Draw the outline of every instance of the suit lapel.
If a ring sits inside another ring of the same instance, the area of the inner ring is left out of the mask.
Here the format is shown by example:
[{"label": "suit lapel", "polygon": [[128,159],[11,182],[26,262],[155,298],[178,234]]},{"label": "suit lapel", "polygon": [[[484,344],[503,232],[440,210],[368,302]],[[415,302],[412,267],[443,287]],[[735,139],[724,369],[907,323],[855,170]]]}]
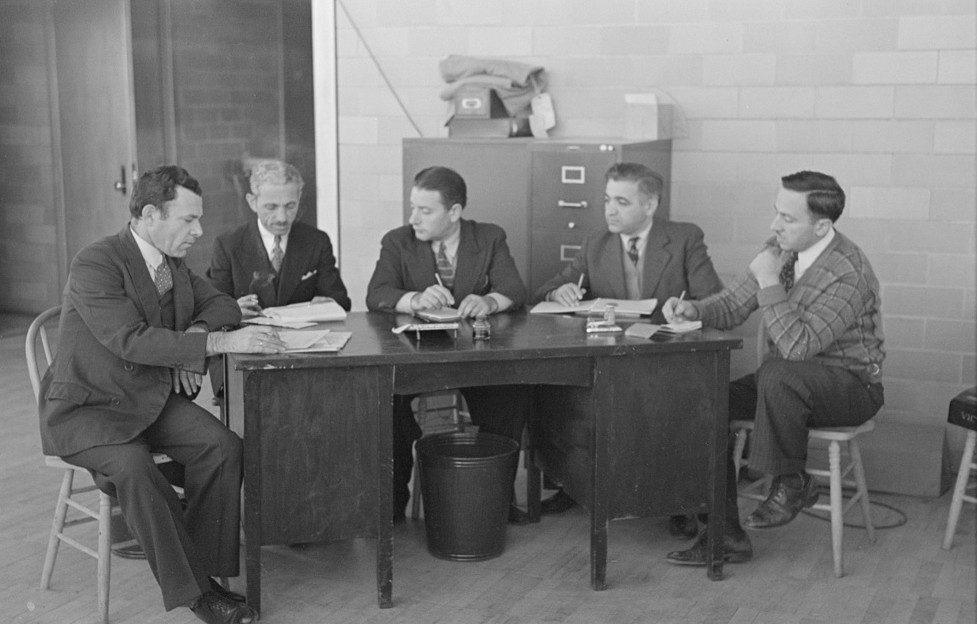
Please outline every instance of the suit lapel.
[{"label": "suit lapel", "polygon": [[[411,232],[411,241],[412,251],[407,258],[408,265],[407,272],[414,282],[414,290],[422,291],[430,285],[437,283],[436,274],[436,262],[430,242],[418,240]],[[409,289],[410,285],[404,285]]]},{"label": "suit lapel", "polygon": [[289,235],[287,248],[278,277],[277,300],[281,306],[289,301],[300,280],[302,268],[308,266],[308,257],[312,250],[305,242],[298,228],[294,227]]},{"label": "suit lapel", "polygon": [[642,297],[649,298],[656,288],[672,255],[665,249],[670,240],[661,223],[654,222],[646,243],[643,270]]},{"label": "suit lapel", "polygon": [[174,329],[183,330],[190,326],[194,308],[192,287],[189,270],[181,260],[167,258],[173,278]]},{"label": "suit lapel", "polygon": [[119,235],[122,245],[125,265],[131,279],[136,296],[142,307],[147,321],[151,326],[158,327],[162,326],[161,312],[158,293],[145,261],[134,239],[128,223]]},{"label": "suit lapel", "polygon": [[[459,246],[456,254],[455,273],[453,292],[467,294],[476,292],[476,281],[479,276],[478,265],[478,259],[480,251],[470,223],[462,219],[461,226]],[[456,300],[456,304],[461,302]]]},{"label": "suit lapel", "polygon": [[609,290],[607,294],[590,293],[596,296],[601,296],[622,299],[627,299],[627,289],[625,281],[623,262],[623,252],[619,235],[607,232],[601,242],[602,248],[595,250],[595,257],[598,261],[594,263],[598,268],[598,274],[590,278],[592,284],[606,284]]},{"label": "suit lapel", "polygon": [[249,292],[258,295],[260,304],[264,307],[278,306],[278,300],[273,279],[262,279],[256,285],[256,275],[267,277],[273,276],[274,272],[271,265],[259,231],[256,218],[249,225],[246,244],[242,246],[242,251],[238,259],[241,265],[246,268],[247,278],[249,282]]}]

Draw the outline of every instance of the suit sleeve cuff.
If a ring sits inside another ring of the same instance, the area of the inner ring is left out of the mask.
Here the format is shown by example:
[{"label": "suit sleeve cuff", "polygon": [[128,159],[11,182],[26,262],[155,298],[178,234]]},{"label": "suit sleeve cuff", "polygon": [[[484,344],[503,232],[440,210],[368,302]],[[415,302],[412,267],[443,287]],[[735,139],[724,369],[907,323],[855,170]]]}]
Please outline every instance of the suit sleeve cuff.
[{"label": "suit sleeve cuff", "polygon": [[777,284],[761,289],[757,293],[757,301],[760,306],[767,306],[786,301],[788,297],[787,292],[783,286],[784,285]]}]

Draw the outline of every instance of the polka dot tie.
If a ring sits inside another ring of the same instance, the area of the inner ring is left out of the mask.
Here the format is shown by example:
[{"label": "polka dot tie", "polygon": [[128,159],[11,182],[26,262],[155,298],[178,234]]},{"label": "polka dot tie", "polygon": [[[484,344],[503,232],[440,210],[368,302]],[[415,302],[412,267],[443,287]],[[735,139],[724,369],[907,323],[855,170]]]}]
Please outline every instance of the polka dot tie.
[{"label": "polka dot tie", "polygon": [[171,272],[165,257],[163,260],[155,269],[155,275],[154,282],[159,294],[161,296],[171,289],[173,284]]},{"label": "polka dot tie", "polygon": [[794,283],[795,266],[797,261],[797,253],[792,251],[787,253],[787,257],[779,275],[779,280],[788,292],[792,287]]}]

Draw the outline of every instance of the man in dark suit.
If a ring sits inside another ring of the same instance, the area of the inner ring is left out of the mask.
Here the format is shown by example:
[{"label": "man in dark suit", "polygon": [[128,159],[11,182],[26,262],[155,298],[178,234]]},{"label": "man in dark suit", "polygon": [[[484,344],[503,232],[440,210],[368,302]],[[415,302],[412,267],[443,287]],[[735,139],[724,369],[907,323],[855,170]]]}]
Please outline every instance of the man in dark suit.
[{"label": "man in dark suit", "polygon": [[[43,451],[91,471],[99,488],[116,496],[130,532],[137,538],[160,585],[166,610],[188,605],[203,622],[247,624],[258,618],[242,597],[221,587],[212,577],[239,575],[239,505],[242,451],[240,439],[191,399],[198,391],[207,356],[230,352],[277,353],[285,348],[271,327],[251,327],[231,332],[220,331],[238,324],[242,314],[234,301],[188,270],[182,259],[201,233],[202,199],[198,182],[179,166],[165,166],[145,173],[136,182],[130,202],[131,220],[121,232],[86,247],[73,259],[64,293],[58,353],[41,382],[39,401],[40,428]],[[184,468],[186,509],[154,462],[150,452],[164,452]]]},{"label": "man in dark suit", "polygon": [[306,302],[319,303],[331,299],[348,311],[352,305],[340,275],[329,236],[320,230],[296,220],[304,182],[295,166],[279,161],[260,161],[250,172],[250,192],[245,199],[258,218],[234,230],[217,236],[207,276],[217,289],[236,298],[245,317],[254,316],[264,308]]},{"label": "man in dark suit", "polygon": [[[702,230],[694,224],[668,221],[654,218],[663,193],[663,180],[646,166],[634,163],[620,163],[612,166],[605,175],[604,212],[607,230],[588,236],[573,261],[534,293],[534,299],[552,301],[571,306],[586,298],[646,299],[655,298],[663,303],[668,297],[684,295],[687,299],[699,299],[721,290],[722,284],[709,258]],[[559,489],[553,496],[543,501],[542,513],[559,513],[574,506],[573,500]],[[673,516],[669,530],[676,536],[694,536],[697,528],[694,516]],[[659,306],[650,319],[655,323],[665,323]]]},{"label": "man in dark suit", "polygon": [[[429,167],[416,175],[410,197],[411,213],[409,224],[390,231],[382,238],[380,256],[368,286],[367,305],[371,311],[411,313],[455,306],[464,318],[517,310],[525,304],[526,292],[506,242],[505,232],[499,226],[462,219],[462,213],[467,201],[467,187],[460,175],[447,167]],[[532,395],[530,388],[520,386],[462,387],[473,422],[483,432],[500,434],[520,442]],[[421,434],[410,405],[412,395],[396,395],[394,406],[394,519],[402,519],[410,495],[408,484],[413,464],[412,444]],[[515,505],[511,505],[509,521],[518,525],[527,522],[529,517]]]}]

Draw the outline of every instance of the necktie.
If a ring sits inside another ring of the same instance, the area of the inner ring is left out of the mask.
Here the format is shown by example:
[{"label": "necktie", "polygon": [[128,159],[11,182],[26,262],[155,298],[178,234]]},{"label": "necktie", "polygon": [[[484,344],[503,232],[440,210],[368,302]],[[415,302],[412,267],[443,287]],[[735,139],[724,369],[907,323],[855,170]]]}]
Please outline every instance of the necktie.
[{"label": "necktie", "polygon": [[793,251],[787,253],[787,257],[779,275],[779,279],[787,291],[791,289],[794,283],[794,277],[795,265],[797,261],[797,253]]},{"label": "necktie", "polygon": [[275,236],[271,257],[271,263],[276,273],[280,272],[282,264],[284,253],[281,246],[281,236]]},{"label": "necktie", "polygon": [[631,261],[634,266],[638,266],[639,258],[640,254],[637,248],[637,244],[639,240],[639,237],[633,237],[629,239],[629,246],[627,252],[627,254]]},{"label": "necktie", "polygon": [[159,294],[161,296],[171,289],[173,284],[171,272],[165,257],[164,257],[162,262],[155,269],[155,273],[154,282]]},{"label": "necktie", "polygon": [[451,262],[446,255],[446,245],[441,241],[436,257],[437,263],[437,271],[441,279],[443,286],[449,289],[453,288],[454,272],[454,268]]}]

